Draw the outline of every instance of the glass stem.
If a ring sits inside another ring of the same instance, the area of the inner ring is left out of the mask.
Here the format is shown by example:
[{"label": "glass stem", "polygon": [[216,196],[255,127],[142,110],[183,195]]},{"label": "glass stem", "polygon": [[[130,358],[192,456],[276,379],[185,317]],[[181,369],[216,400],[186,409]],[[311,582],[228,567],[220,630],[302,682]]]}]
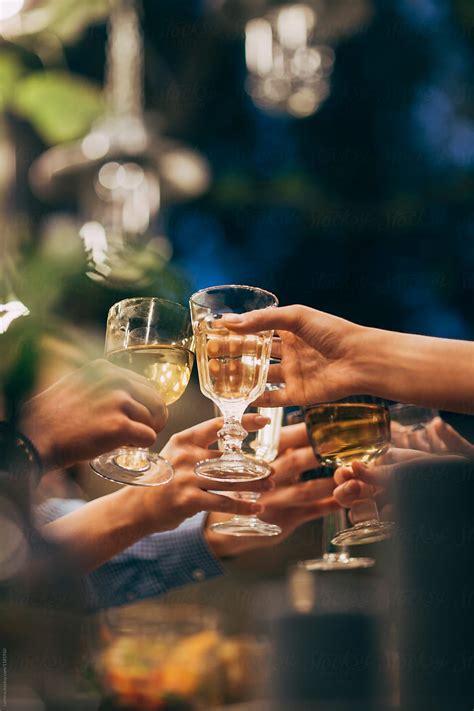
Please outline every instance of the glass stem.
[{"label": "glass stem", "polygon": [[245,410],[245,404],[242,406],[222,409],[224,416],[224,426],[217,432],[218,438],[223,442],[223,453],[222,458],[233,459],[242,457],[242,444],[248,433],[243,427],[241,423],[242,417]]},{"label": "glass stem", "polygon": [[347,528],[347,519],[345,509],[341,509],[324,517],[322,529],[322,543],[323,557],[325,558],[338,559],[347,558],[349,553],[347,546],[334,546],[331,542],[334,537],[338,532]]},{"label": "glass stem", "polygon": [[378,522],[380,521],[378,509],[377,505],[374,499],[368,498],[355,501],[352,505],[350,510],[352,523],[354,525],[372,522]]},{"label": "glass stem", "polygon": [[[254,492],[234,492],[233,497],[234,498],[241,500],[249,501],[253,503],[257,502],[261,494]],[[257,514],[244,515],[234,514],[233,520],[245,521],[249,521],[258,520]]]}]

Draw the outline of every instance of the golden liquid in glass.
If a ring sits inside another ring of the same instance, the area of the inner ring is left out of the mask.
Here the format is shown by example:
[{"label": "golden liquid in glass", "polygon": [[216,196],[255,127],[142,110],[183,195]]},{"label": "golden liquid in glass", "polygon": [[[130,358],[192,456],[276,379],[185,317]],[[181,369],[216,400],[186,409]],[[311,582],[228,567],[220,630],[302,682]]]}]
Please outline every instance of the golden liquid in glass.
[{"label": "golden liquid in glass", "polygon": [[368,462],[384,453],[390,447],[390,417],[388,409],[384,405],[374,404],[346,403],[318,404],[307,410],[305,416],[309,436],[314,449],[323,463],[340,466],[347,465],[356,460]]},{"label": "golden liquid in glass", "polygon": [[184,392],[188,384],[190,377],[194,360],[194,353],[180,346],[174,345],[152,345],[141,345],[115,351],[108,354],[108,359],[116,365],[131,370],[140,375],[144,376],[158,391],[168,406],[178,400]]},{"label": "golden liquid in glass", "polygon": [[272,340],[271,331],[252,335],[237,335],[226,329],[208,328],[206,323],[201,322],[196,329],[196,352],[201,389],[206,396],[215,401],[243,401],[250,402],[256,399],[264,390],[267,376]]}]

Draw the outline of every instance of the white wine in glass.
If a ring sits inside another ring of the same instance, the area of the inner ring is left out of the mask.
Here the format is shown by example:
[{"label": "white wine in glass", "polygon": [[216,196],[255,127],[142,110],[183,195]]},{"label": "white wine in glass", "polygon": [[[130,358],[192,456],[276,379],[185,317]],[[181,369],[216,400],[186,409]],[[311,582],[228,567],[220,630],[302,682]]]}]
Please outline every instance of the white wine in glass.
[{"label": "white wine in glass", "polygon": [[197,463],[195,470],[198,475],[211,479],[237,482],[264,478],[272,472],[270,467],[264,460],[243,456],[242,443],[247,433],[240,423],[246,407],[263,393],[266,382],[272,345],[273,330],[250,335],[237,335],[218,322],[224,313],[243,313],[257,309],[276,307],[278,303],[276,297],[269,292],[253,287],[237,285],[227,285],[204,289],[194,294],[190,300],[190,306],[196,343],[196,353],[201,391],[216,404],[224,416],[224,425],[218,434],[223,443],[223,454],[221,458],[204,460]]},{"label": "white wine in glass", "polygon": [[[194,358],[194,341],[188,309],[179,304],[158,298],[144,297],[123,300],[112,306],[108,314],[105,355],[114,364],[143,376],[155,387],[167,405],[176,402],[184,392],[190,379]],[[170,463],[159,455],[144,448],[122,447],[98,457],[91,462],[91,467],[101,476],[119,483],[147,486],[155,486],[167,483],[173,477],[173,469]]]},{"label": "white wine in glass", "polygon": [[[349,466],[355,461],[360,461],[366,464],[372,461],[389,449],[391,437],[390,428],[390,415],[387,407],[379,403],[358,401],[323,403],[306,408],[305,417],[309,437],[314,450],[322,463],[335,466]],[[331,543],[340,546],[363,544],[380,541],[389,537],[393,530],[393,523],[380,520],[375,500],[366,498],[354,502],[351,508],[353,527],[341,530],[332,538]]]}]

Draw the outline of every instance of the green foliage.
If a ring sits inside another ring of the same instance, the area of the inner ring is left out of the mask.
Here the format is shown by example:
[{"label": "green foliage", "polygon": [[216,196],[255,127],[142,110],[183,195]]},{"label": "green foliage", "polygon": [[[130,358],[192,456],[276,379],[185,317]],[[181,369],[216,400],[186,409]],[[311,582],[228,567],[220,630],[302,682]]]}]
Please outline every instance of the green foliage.
[{"label": "green foliage", "polygon": [[20,77],[24,72],[24,68],[19,55],[12,49],[8,48],[0,52],[0,112],[4,110],[8,105],[13,95],[16,83]]},{"label": "green foliage", "polygon": [[86,133],[93,121],[99,117],[103,110],[103,101],[100,87],[82,78],[64,71],[48,70],[30,74],[18,83],[13,98],[13,108],[22,117],[29,120],[46,143],[53,144],[78,139]]}]

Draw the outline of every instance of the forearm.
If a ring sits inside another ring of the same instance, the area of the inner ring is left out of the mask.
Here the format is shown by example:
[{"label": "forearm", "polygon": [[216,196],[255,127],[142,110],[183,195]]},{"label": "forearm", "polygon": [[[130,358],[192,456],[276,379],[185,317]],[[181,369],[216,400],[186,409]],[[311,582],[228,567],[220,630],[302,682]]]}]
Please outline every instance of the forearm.
[{"label": "forearm", "polygon": [[384,398],[428,406],[457,412],[474,413],[474,343],[465,341],[436,338],[371,329],[367,329],[363,338],[359,338],[355,368],[363,374],[363,388],[366,393]]},{"label": "forearm", "polygon": [[88,503],[80,508],[43,527],[42,532],[45,537],[50,538],[62,545],[77,562],[82,572],[90,572],[140,539],[150,533],[142,522],[139,493],[130,487]]}]

